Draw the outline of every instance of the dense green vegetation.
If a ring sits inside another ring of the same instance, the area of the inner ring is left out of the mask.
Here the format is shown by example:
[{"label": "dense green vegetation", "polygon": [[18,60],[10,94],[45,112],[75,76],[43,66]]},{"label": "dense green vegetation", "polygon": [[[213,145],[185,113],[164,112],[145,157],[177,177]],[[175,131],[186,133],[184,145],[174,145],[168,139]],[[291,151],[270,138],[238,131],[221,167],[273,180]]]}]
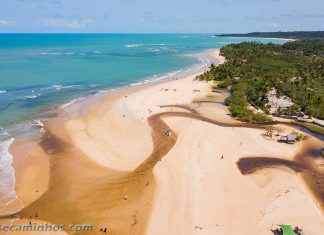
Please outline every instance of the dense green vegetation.
[{"label": "dense green vegetation", "polygon": [[233,117],[240,119],[242,121],[256,123],[262,123],[271,122],[271,119],[265,115],[261,113],[256,113],[252,111],[249,107],[249,103],[245,92],[246,87],[242,87],[245,85],[244,84],[240,82],[237,82],[237,83],[233,85],[231,89],[232,91],[232,95],[226,99],[225,103],[229,106],[229,109]]},{"label": "dense green vegetation", "polygon": [[265,122],[269,121],[265,115],[251,110],[251,106],[265,112],[263,113],[269,113],[267,95],[271,88],[276,88],[278,96],[283,95],[289,96],[295,105],[287,110],[280,110],[281,114],[297,115],[303,113],[317,118],[324,119],[324,40],[303,40],[289,42],[282,45],[271,44],[263,44],[252,42],[246,42],[238,44],[232,44],[221,48],[221,54],[226,57],[226,62],[219,66],[212,65],[209,70],[199,77],[200,79],[221,81],[219,87],[226,87],[231,86],[232,94],[226,101],[233,116],[245,121],[252,122]]},{"label": "dense green vegetation", "polygon": [[315,40],[299,40],[301,41],[288,42],[282,45],[282,47],[286,50],[291,51],[296,53],[300,53],[303,55],[308,56],[315,55],[324,56],[324,45],[323,40],[317,39],[313,39]]},{"label": "dense green vegetation", "polygon": [[299,39],[324,39],[324,31],[296,31],[292,32],[255,32],[244,34],[220,34],[215,36],[226,37],[251,37],[270,38],[280,38]]}]

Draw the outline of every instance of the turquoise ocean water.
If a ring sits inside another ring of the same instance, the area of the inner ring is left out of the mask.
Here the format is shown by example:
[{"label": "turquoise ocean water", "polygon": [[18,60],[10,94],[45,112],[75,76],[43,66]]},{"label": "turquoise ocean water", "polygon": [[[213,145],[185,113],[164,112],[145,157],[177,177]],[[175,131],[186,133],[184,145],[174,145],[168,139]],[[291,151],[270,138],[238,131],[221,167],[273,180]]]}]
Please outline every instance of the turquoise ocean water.
[{"label": "turquoise ocean water", "polygon": [[8,148],[14,137],[29,134],[35,130],[35,126],[39,125],[38,120],[46,116],[51,107],[65,103],[77,97],[92,95],[99,91],[112,89],[151,80],[169,77],[180,76],[183,71],[188,71],[192,68],[200,68],[208,63],[205,51],[223,46],[229,43],[236,43],[246,41],[253,41],[282,43],[282,40],[244,38],[219,38],[209,34],[0,34],[0,165],[1,179],[6,179],[0,181],[0,196],[13,197],[13,172],[11,168],[12,159],[9,153]]},{"label": "turquoise ocean water", "polygon": [[73,98],[93,94],[99,90],[110,89],[140,82],[140,81],[156,79],[167,74],[175,76],[174,72],[201,63],[203,59],[198,56],[187,56],[209,49],[218,48],[226,44],[245,41],[282,42],[278,40],[261,39],[219,38],[204,34],[105,34],[0,34],[0,128],[4,131],[9,129],[21,122],[35,119],[52,105],[64,103]]}]

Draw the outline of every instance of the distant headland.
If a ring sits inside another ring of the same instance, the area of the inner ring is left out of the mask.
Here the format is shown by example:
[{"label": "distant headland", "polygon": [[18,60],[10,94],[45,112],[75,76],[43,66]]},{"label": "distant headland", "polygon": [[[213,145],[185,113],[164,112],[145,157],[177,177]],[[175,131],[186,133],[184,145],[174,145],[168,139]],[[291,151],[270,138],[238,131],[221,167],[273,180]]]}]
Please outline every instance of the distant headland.
[{"label": "distant headland", "polygon": [[324,39],[324,31],[298,31],[284,32],[278,31],[280,32],[254,32],[243,34],[234,33],[232,34],[218,34],[214,36],[225,37],[251,37],[270,38],[276,38],[295,39]]}]

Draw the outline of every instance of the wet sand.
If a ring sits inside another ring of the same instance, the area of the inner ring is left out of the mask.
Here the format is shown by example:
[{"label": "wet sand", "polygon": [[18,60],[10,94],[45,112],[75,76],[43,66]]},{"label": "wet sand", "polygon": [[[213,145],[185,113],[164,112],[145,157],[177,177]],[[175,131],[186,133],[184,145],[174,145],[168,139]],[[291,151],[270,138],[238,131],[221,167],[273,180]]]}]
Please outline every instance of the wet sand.
[{"label": "wet sand", "polygon": [[274,167],[286,167],[296,172],[297,173],[301,173],[302,178],[304,179],[307,185],[315,197],[324,212],[324,162],[320,155],[320,150],[322,145],[321,141],[317,139],[313,140],[308,139],[304,141],[302,149],[296,154],[292,160],[281,159],[268,157],[250,157],[240,158],[237,163],[238,167],[243,175],[250,174],[262,169]]},{"label": "wet sand", "polygon": [[[225,94],[216,94],[209,91],[210,84],[192,83],[193,76],[185,79],[137,90],[129,90],[102,100],[90,107],[88,112],[71,120],[65,121],[55,119],[45,123],[46,131],[38,147],[28,154],[28,159],[43,159],[40,165],[34,164],[48,170],[48,184],[44,191],[30,195],[31,187],[16,191],[18,196],[24,203],[24,208],[16,213],[2,216],[1,224],[18,216],[17,223],[45,221],[54,224],[92,224],[96,229],[89,234],[102,234],[99,228],[108,228],[108,234],[195,234],[199,232],[203,234],[237,234],[240,230],[245,234],[268,234],[271,223],[290,222],[305,226],[305,231],[317,234],[324,226],[321,212],[314,207],[316,201],[309,200],[310,194],[300,185],[297,177],[290,172],[281,171],[281,166],[287,166],[303,175],[310,166],[317,167],[324,162],[318,158],[305,161],[304,149],[316,149],[323,143],[311,137],[301,145],[289,146],[265,140],[261,136],[264,126],[248,125],[231,120],[220,103],[225,98]],[[278,191],[291,186],[291,194],[280,201],[273,201]],[[308,186],[317,190],[319,173],[305,178]],[[46,182],[46,170],[37,173],[39,180],[32,178],[38,182]],[[269,207],[282,205],[282,209],[275,212],[268,211]],[[312,189],[318,201],[323,199],[323,195]],[[292,200],[298,202],[293,210],[288,210],[291,205]],[[193,94],[192,89],[199,86],[200,94]],[[257,173],[256,178],[248,178],[248,174]],[[293,216],[296,211],[303,211],[303,215]],[[255,158],[256,154],[266,154],[263,158]],[[171,136],[165,136],[166,130],[171,130]],[[249,224],[252,220],[255,225],[255,231]],[[173,91],[172,87],[177,87],[177,92]],[[241,203],[242,198],[248,207]],[[239,169],[235,163],[239,160]],[[205,100],[216,102],[201,102]],[[259,210],[265,210],[260,215]]]},{"label": "wet sand", "polygon": [[[15,215],[21,219],[47,221],[53,224],[71,224],[77,222],[81,224],[86,222],[104,227],[109,227],[109,234],[144,234],[150,208],[150,202],[153,198],[154,179],[152,173],[154,166],[170,151],[177,141],[177,135],[166,136],[165,132],[169,130],[174,131],[162,119],[169,117],[180,117],[198,120],[229,128],[233,127],[264,128],[261,126],[223,123],[202,116],[187,106],[176,105],[180,109],[188,110],[191,112],[165,112],[149,116],[148,123],[152,129],[153,151],[141,165],[132,172],[114,172],[98,166],[87,160],[68,143],[53,134],[48,129],[44,136],[41,145],[45,153],[51,157],[50,185],[46,193],[42,195],[39,199]],[[269,167],[285,166],[297,172],[308,172],[304,163],[275,158],[250,157],[240,159],[238,164],[242,174],[251,174],[257,169]],[[70,176],[76,176],[71,181],[67,178],[61,179],[56,177],[64,175],[64,171],[70,171]],[[81,179],[77,171],[92,172],[95,167],[96,175],[85,175]],[[103,221],[98,223],[98,218],[108,218],[115,222],[107,224]],[[74,195],[69,196],[68,200],[60,195],[68,191],[72,191]],[[305,151],[301,151],[297,156],[305,156]],[[102,202],[100,195],[107,195]],[[322,194],[317,197],[322,200]],[[86,187],[86,191],[79,190]],[[126,201],[124,195],[128,196]]]}]

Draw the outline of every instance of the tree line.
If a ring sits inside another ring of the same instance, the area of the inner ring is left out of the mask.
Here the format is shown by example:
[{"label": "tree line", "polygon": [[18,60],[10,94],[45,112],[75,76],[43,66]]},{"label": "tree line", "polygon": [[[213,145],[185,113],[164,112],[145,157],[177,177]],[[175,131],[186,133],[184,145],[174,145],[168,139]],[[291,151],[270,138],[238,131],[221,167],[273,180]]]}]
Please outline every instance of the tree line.
[{"label": "tree line", "polygon": [[[269,117],[265,114],[269,113],[268,99],[267,95],[271,88],[277,89],[277,96],[286,95],[293,101],[294,105],[287,109],[278,110],[280,114],[295,115],[306,114],[320,119],[324,119],[324,40],[300,40],[298,41],[293,41],[280,45],[271,43],[267,44],[252,42],[245,42],[237,44],[231,44],[221,48],[220,53],[226,58],[226,62],[220,66],[211,65],[208,71],[197,78],[208,81],[212,80],[219,81],[218,86],[221,88],[226,88],[231,86],[232,95],[226,101],[233,116],[243,121],[262,123],[270,121]],[[256,112],[252,107],[264,112]]]},{"label": "tree line", "polygon": [[280,32],[255,32],[244,34],[219,34],[214,36],[225,37],[250,37],[269,38],[278,38],[297,39],[324,39],[324,31],[296,31],[286,32],[282,32],[278,31]]}]

